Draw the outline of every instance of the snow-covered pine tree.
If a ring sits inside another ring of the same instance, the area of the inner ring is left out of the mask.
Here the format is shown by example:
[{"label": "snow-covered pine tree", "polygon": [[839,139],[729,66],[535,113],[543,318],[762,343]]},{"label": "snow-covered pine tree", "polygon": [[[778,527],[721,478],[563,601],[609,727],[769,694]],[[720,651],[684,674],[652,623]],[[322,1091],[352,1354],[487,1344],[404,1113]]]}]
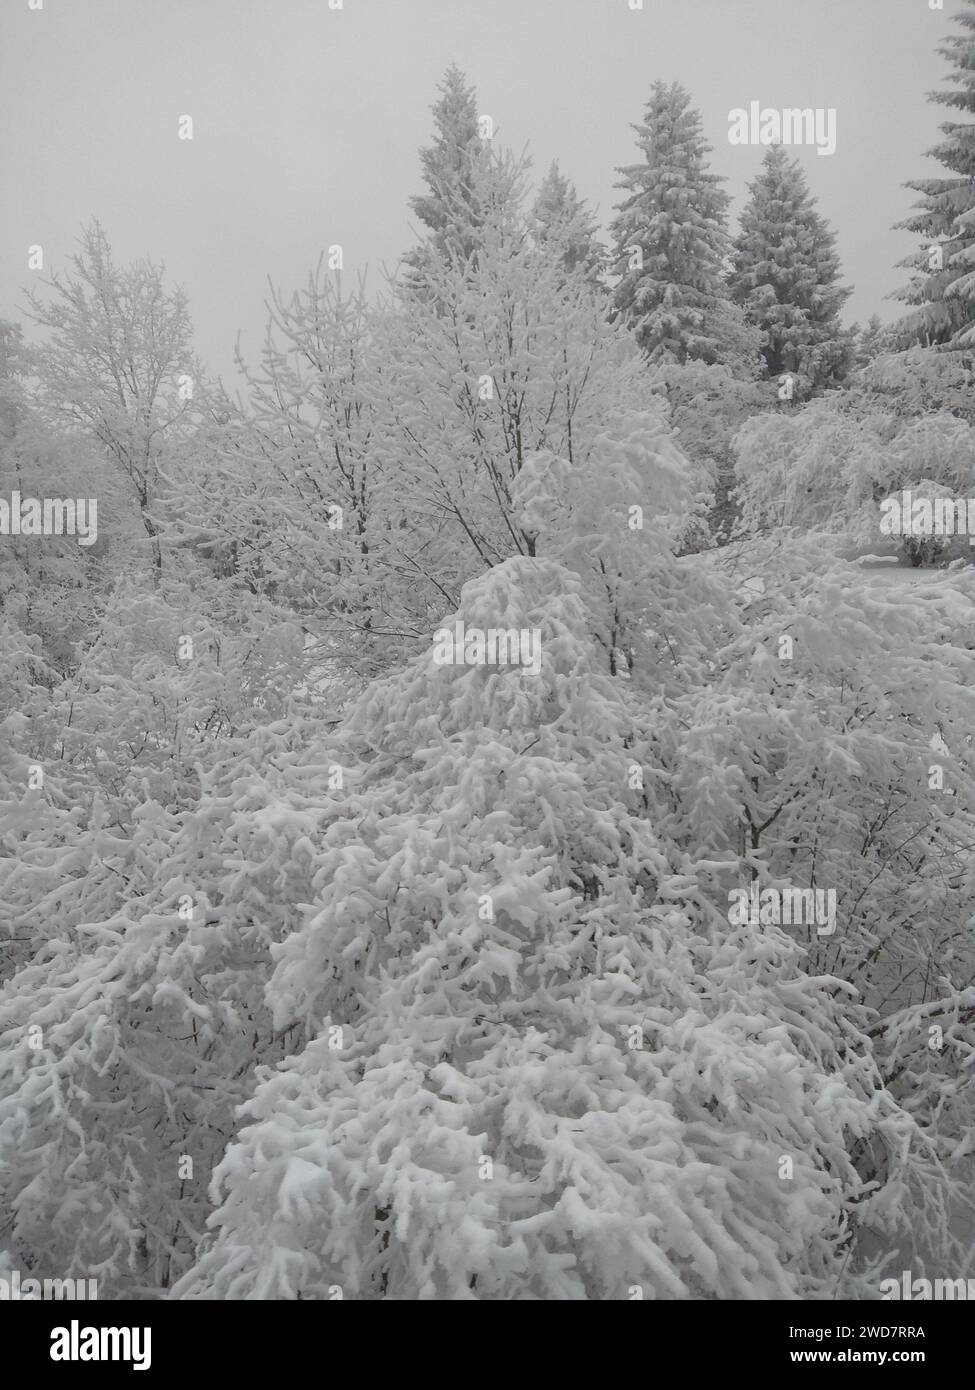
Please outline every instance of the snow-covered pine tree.
[{"label": "snow-covered pine tree", "polygon": [[559,256],[569,272],[580,266],[584,270],[587,280],[596,288],[601,287],[601,276],[607,257],[606,249],[598,239],[596,219],[589,207],[579,196],[573,183],[560,172],[557,160],[553,162],[538,189],[530,220],[533,237],[540,248]]},{"label": "snow-covered pine tree", "polygon": [[732,296],[743,308],[749,321],[764,334],[763,354],[769,375],[776,378],[785,373],[797,375],[806,393],[820,391],[840,382],[852,363],[852,338],[840,321],[841,308],[852,291],[838,284],[840,266],[833,233],[817,210],[801,166],[778,144],[767,150],[761,172],[749,186],[750,196],[741,214],[741,228],[732,248],[733,269],[729,282]]},{"label": "snow-covered pine tree", "polygon": [[[447,70],[439,89],[441,95],[432,108],[436,133],[432,144],[419,150],[427,192],[411,198],[410,205],[428,232],[424,241],[404,256],[405,278],[414,290],[422,294],[439,261],[467,263],[481,245],[483,224],[494,203],[517,195],[501,176],[511,167],[493,158],[492,134],[482,133],[475,92],[460,69],[453,63]],[[494,165],[495,179],[484,180],[485,165]]]},{"label": "snow-covered pine tree", "polygon": [[966,7],[953,18],[966,31],[948,36],[939,50],[957,69],[949,75],[954,87],[930,94],[929,99],[969,119],[951,119],[940,126],[944,139],[927,153],[945,166],[948,176],[915,180],[906,186],[922,196],[913,215],[897,226],[924,238],[920,251],[899,264],[914,270],[912,281],[895,296],[916,308],[896,326],[902,345],[946,346],[955,349],[975,346],[975,118],[975,6],[975,0],[962,0]]},{"label": "snow-covered pine tree", "polygon": [[722,179],[707,168],[710,148],[703,137],[699,112],[691,107],[689,94],[681,85],[656,82],[641,124],[635,127],[642,161],[619,169],[624,196],[611,227],[614,240],[613,268],[620,277],[613,291],[615,314],[629,325],[652,363],[697,360],[740,367],[752,361],[760,339],[744,322],[740,309],[730,300],[724,280],[724,262],[730,248],[727,226],[728,196],[720,186]]},{"label": "snow-covered pine tree", "polygon": [[872,314],[865,327],[859,329],[856,336],[855,359],[855,367],[860,368],[866,366],[882,354],[894,350],[894,342],[889,327],[885,326],[877,314]]},{"label": "snow-covered pine tree", "polygon": [[412,197],[409,204],[427,229],[437,249],[445,253],[448,247],[466,258],[475,247],[480,215],[472,184],[472,170],[480,157],[482,142],[479,135],[476,93],[457,66],[453,64],[447,69],[439,89],[441,94],[432,108],[436,133],[432,145],[421,149],[420,158],[428,193]]}]

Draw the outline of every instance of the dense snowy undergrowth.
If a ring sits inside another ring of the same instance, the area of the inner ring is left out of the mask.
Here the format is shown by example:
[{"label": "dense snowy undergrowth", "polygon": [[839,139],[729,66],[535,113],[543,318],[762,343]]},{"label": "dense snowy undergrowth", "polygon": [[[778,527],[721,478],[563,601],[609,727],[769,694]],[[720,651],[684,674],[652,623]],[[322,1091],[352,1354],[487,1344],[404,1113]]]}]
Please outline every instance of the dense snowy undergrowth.
[{"label": "dense snowy undergrowth", "polygon": [[[200,776],[185,807],[145,800],[123,834],[107,801],[83,805],[57,781],[2,827],[18,858],[4,873],[3,901],[32,939],[2,997],[4,1190],[17,1244],[42,1266],[97,1274],[105,1283],[200,1297],[395,1297],[624,1297],[633,1285],[656,1297],[873,1296],[884,1251],[944,1252],[973,1117],[962,1085],[975,991],[962,986],[972,899],[970,774],[952,798],[926,791],[931,737],[937,730],[968,769],[974,660],[965,626],[971,571],[888,599],[845,561],[812,575],[810,538],[747,552],[766,589],[739,607],[726,595],[746,555],[719,552],[675,562],[682,587],[713,586],[711,649],[700,634],[661,633],[656,660],[674,643],[691,647],[653,700],[608,674],[578,577],[552,559],[514,558],[467,585],[455,621],[542,629],[542,672],[435,665],[428,651],[363,690],[331,731],[313,711],[261,723]],[[840,902],[836,939],[802,928],[728,924],[727,891],[755,870],[762,883],[835,884]],[[799,655],[781,663],[776,642],[787,629]],[[194,1156],[194,1180],[173,1183],[185,1154]],[[949,1039],[940,1053],[927,1046],[933,1024]]]}]

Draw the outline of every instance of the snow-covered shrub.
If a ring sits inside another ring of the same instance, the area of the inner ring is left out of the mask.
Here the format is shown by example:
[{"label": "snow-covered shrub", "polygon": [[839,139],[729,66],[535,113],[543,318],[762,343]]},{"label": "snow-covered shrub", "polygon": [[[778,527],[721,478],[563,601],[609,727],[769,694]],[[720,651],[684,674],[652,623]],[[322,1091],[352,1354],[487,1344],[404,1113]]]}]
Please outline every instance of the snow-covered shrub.
[{"label": "snow-covered shrub", "polygon": [[[867,1217],[906,1240],[905,1195],[936,1212],[942,1178],[920,1127],[885,1093],[868,1035],[869,1019],[843,981],[806,970],[801,947],[780,928],[733,927],[707,888],[717,869],[660,836],[672,818],[653,763],[659,713],[609,676],[591,631],[579,581],[549,560],[513,558],[465,587],[461,609],[444,623],[541,629],[541,671],[435,664],[428,654],[364,692],[336,737],[353,772],[320,840],[312,898],[279,946],[268,994],[276,1027],[303,1030],[311,1041],[275,1069],[265,1069],[213,1182],[218,1206],[196,1265],[175,1288],[176,1297],[313,1298],[510,1299],[657,1297],[829,1297],[841,1283],[857,1224]],[[856,1148],[893,1155],[887,1175],[863,1181]]]}]

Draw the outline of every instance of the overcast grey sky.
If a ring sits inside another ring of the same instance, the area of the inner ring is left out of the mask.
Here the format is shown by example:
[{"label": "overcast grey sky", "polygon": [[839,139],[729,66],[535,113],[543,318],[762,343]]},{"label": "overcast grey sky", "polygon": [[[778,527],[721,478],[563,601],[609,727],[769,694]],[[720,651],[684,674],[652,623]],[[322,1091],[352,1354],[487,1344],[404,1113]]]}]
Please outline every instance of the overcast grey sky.
[{"label": "overcast grey sky", "polygon": [[[436,85],[449,62],[457,61],[478,89],[480,110],[494,118],[497,139],[518,149],[529,143],[538,177],[555,157],[607,223],[614,201],[614,167],[634,159],[633,133],[654,79],[682,81],[701,110],[716,172],[726,175],[736,212],[763,150],[728,144],[728,112],[757,99],[764,107],[836,107],[838,145],[832,158],[797,149],[822,210],[835,228],[847,282],[856,286],[848,317],[897,314],[883,298],[905,278],[894,266],[916,243],[891,229],[913,201],[903,181],[940,170],[924,157],[948,112],[924,99],[927,90],[944,87],[948,65],[935,51],[961,1],[932,12],[928,0],[644,0],[643,11],[630,10],[628,0],[345,0],[337,11],[325,0],[43,0],[42,10],[28,9],[29,0],[0,0],[0,316],[21,318],[29,244],[43,245],[46,270],[62,268],[83,220],[101,218],[120,261],[150,254],[187,290],[203,361],[231,384],[233,342],[239,329],[250,358],[260,343],[267,275],[286,289],[297,285],[328,244],[341,243],[347,267],[392,265],[413,241],[407,198],[422,189],[416,148],[429,140]],[[194,140],[177,139],[178,117],[193,116]]]}]

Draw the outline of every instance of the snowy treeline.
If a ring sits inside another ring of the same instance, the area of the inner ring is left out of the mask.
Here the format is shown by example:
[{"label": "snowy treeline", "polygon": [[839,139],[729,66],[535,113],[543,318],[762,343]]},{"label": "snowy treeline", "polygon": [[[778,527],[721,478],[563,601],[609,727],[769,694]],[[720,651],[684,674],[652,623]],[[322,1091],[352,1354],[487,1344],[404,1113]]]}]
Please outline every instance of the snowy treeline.
[{"label": "snowy treeline", "polygon": [[[594,215],[556,165],[532,188],[530,166],[481,135],[476,96],[456,67],[444,78],[414,209],[423,236],[390,282],[372,287],[328,251],[295,293],[272,290],[265,344],[233,397],[194,358],[188,305],[156,264],[117,265],[101,225],[85,226],[74,262],[30,298],[36,342],[7,321],[0,332],[0,494],[99,498],[99,540],[2,535],[0,552],[0,1264],[44,1275],[98,1277],[100,1297],[380,1299],[876,1298],[885,1272],[963,1276],[972,1159],[975,992],[975,576],[968,544],[883,537],[880,504],[892,494],[975,496],[975,4],[968,0],[946,54],[955,67],[939,180],[925,180],[911,226],[921,240],[900,322],[846,328],[840,255],[797,159],[777,145],[763,153],[736,229],[687,91],[654,85],[605,243]],[[434,632],[538,632],[539,668],[435,660]],[[740,889],[833,892],[836,930],[728,913]]]}]

